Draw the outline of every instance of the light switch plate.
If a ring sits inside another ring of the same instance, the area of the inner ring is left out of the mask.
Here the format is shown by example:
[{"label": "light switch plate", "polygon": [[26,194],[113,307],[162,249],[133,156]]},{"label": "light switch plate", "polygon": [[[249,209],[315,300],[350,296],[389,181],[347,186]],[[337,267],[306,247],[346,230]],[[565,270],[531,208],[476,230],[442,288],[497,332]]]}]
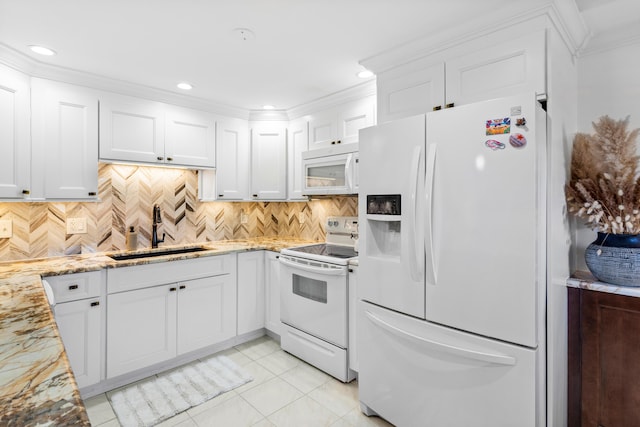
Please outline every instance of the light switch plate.
[{"label": "light switch plate", "polygon": [[84,217],[79,217],[77,218],[67,218],[66,225],[67,230],[67,234],[87,234],[87,219]]},{"label": "light switch plate", "polygon": [[11,238],[12,236],[12,220],[0,220],[0,238]]}]

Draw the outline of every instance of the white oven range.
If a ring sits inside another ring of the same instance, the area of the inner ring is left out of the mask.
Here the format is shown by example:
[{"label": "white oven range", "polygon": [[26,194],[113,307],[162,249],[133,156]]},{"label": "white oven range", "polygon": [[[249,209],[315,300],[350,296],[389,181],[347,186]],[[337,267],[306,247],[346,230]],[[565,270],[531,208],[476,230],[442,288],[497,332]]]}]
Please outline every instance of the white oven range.
[{"label": "white oven range", "polygon": [[353,247],[357,236],[358,217],[328,217],[326,225],[326,243],[283,249],[280,255],[280,278],[281,320],[283,324],[281,339],[281,345],[284,350],[304,360],[344,382],[349,382],[355,377],[354,372],[348,369],[348,264],[350,259],[358,256]]}]

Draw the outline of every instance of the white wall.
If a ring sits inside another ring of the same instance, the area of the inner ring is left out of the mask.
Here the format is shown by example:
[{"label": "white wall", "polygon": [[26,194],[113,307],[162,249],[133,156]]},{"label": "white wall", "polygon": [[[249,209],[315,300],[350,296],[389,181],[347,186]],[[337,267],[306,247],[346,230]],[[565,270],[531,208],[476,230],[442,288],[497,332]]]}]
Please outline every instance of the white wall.
[{"label": "white wall", "polygon": [[[630,114],[630,129],[640,128],[640,39],[635,43],[609,50],[590,54],[580,57],[578,64],[578,132],[593,133],[592,123],[603,115],[608,115],[614,119],[623,119]],[[596,238],[596,233],[578,223],[575,230],[573,255],[576,268],[582,270],[587,270],[584,260],[584,249]]]},{"label": "white wall", "polygon": [[556,31],[551,28],[548,32],[548,65],[547,69],[548,109],[548,166],[547,247],[547,299],[546,303],[547,315],[547,427],[563,427],[567,425],[567,300],[566,280],[570,273],[570,256],[571,234],[570,227],[566,214],[564,188],[567,178],[573,136],[576,130],[577,112],[577,72],[575,59]]}]

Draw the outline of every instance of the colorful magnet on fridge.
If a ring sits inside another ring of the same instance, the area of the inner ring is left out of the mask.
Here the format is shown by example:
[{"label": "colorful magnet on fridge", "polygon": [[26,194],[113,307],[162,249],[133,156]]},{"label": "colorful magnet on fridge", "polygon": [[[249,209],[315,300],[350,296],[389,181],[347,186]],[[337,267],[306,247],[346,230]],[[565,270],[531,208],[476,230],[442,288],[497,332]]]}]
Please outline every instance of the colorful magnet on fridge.
[{"label": "colorful magnet on fridge", "polygon": [[522,127],[526,125],[526,119],[523,117],[519,118],[517,118],[516,121],[515,125],[518,127]]},{"label": "colorful magnet on fridge", "polygon": [[509,117],[504,118],[487,120],[486,121],[486,135],[491,135],[506,134],[510,133],[510,126],[511,122]]},{"label": "colorful magnet on fridge", "polygon": [[527,143],[527,139],[523,135],[519,133],[515,133],[509,137],[509,141],[510,145],[516,148],[520,148],[524,147]]},{"label": "colorful magnet on fridge", "polygon": [[485,146],[489,148],[494,151],[499,149],[501,150],[505,148],[505,144],[502,143],[496,140],[490,140],[492,139],[485,141]]}]

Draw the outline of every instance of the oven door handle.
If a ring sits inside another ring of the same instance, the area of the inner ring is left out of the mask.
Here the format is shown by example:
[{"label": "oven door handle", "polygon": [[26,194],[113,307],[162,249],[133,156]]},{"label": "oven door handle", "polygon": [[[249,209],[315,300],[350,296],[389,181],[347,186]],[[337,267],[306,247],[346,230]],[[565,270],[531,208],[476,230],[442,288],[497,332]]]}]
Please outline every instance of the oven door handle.
[{"label": "oven door handle", "polygon": [[346,268],[327,268],[311,266],[306,264],[298,263],[290,261],[286,259],[281,256],[279,259],[280,263],[289,267],[309,272],[325,275],[346,275]]}]

